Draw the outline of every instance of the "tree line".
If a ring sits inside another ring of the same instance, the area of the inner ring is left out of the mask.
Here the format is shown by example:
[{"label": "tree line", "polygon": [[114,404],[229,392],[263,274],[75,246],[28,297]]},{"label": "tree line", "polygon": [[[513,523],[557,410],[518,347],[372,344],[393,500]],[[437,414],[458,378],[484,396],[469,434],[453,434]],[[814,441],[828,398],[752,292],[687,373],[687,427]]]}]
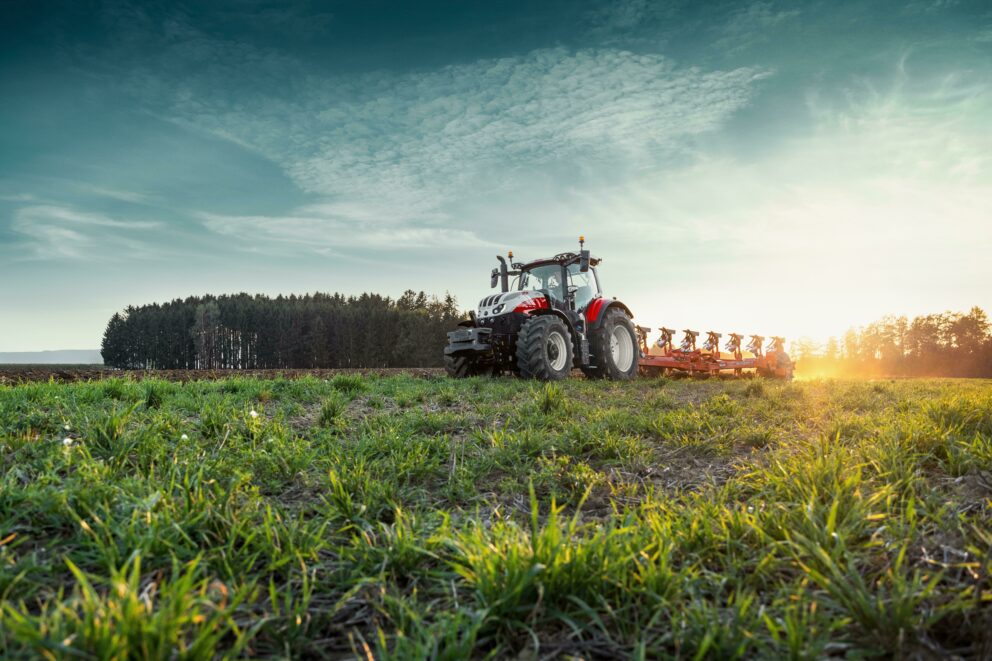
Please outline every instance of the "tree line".
[{"label": "tree line", "polygon": [[992,334],[987,314],[980,307],[974,307],[966,313],[949,312],[921,315],[909,320],[906,316],[887,316],[862,328],[849,330],[840,338],[830,338],[824,345],[805,338],[792,345],[793,358],[798,360],[798,373],[809,375],[976,377],[992,377]]},{"label": "tree line", "polygon": [[123,369],[235,369],[420,367],[441,366],[446,334],[462,318],[452,295],[439,298],[409,290],[397,299],[370,293],[346,297],[340,294],[314,294],[271,297],[245,294],[191,297],[160,303],[129,307],[111,317],[103,337],[101,351],[105,365]]}]

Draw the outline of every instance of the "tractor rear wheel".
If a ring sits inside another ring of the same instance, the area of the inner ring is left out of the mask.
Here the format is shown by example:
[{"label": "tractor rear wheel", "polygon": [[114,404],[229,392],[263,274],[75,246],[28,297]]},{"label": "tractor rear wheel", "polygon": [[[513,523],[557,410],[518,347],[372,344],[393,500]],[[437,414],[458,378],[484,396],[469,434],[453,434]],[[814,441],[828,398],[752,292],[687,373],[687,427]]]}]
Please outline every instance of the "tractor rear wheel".
[{"label": "tractor rear wheel", "polygon": [[482,371],[473,358],[468,356],[451,356],[447,355],[443,357],[446,371],[449,377],[456,378],[465,378],[481,374]]},{"label": "tractor rear wheel", "polygon": [[571,336],[567,327],[561,319],[552,315],[539,315],[531,318],[524,323],[518,335],[516,345],[517,366],[521,377],[545,380],[559,380],[567,377],[573,368],[573,356]]},{"label": "tractor rear wheel", "polygon": [[613,380],[632,380],[638,371],[638,346],[635,328],[630,318],[620,308],[609,308],[600,327],[589,334],[591,354],[595,365],[583,368],[583,373],[589,378],[605,378]]}]

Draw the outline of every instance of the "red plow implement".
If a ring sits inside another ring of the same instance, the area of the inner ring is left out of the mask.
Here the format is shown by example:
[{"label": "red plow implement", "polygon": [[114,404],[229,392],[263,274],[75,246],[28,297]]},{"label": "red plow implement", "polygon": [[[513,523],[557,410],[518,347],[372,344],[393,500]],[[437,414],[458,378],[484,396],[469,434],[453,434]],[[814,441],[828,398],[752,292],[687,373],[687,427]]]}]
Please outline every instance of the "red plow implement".
[{"label": "red plow implement", "polygon": [[676,372],[689,374],[713,375],[732,370],[734,375],[741,376],[747,373],[771,378],[792,379],[794,365],[786,352],[784,338],[775,336],[764,347],[765,337],[751,334],[749,344],[742,350],[743,334],[731,333],[722,353],[719,344],[723,334],[709,331],[701,348],[697,346],[697,339],[700,333],[689,329],[683,331],[683,338],[677,348],[674,344],[675,330],[663,327],[659,328],[660,336],[652,346],[648,345],[649,328],[638,326],[637,330],[640,347],[639,371],[646,375],[660,375]]}]

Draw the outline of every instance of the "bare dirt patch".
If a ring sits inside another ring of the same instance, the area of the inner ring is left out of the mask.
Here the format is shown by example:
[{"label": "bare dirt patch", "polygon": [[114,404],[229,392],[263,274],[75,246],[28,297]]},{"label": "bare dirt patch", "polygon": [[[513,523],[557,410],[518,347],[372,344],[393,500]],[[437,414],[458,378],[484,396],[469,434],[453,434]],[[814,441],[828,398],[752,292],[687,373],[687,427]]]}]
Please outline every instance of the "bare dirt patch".
[{"label": "bare dirt patch", "polygon": [[443,368],[372,368],[350,369],[275,369],[253,370],[120,370],[98,367],[45,366],[33,365],[0,365],[0,384],[10,384],[53,381],[63,383],[99,380],[109,378],[122,378],[134,380],[159,379],[180,382],[207,380],[217,380],[235,377],[263,379],[285,378],[292,379],[310,376],[317,378],[328,378],[343,374],[353,374],[387,376],[404,374],[421,378],[432,378],[444,375]]}]

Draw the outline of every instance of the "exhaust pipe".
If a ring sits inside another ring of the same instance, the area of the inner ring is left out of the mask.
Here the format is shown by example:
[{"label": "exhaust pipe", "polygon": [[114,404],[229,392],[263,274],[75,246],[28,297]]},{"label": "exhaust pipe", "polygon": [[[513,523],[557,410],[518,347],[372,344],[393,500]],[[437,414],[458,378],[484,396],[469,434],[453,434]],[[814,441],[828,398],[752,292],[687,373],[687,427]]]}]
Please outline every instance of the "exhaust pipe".
[{"label": "exhaust pipe", "polygon": [[504,257],[497,255],[497,259],[500,263],[499,272],[501,291],[504,293],[508,292],[509,285],[508,278],[508,270],[506,261]]}]

